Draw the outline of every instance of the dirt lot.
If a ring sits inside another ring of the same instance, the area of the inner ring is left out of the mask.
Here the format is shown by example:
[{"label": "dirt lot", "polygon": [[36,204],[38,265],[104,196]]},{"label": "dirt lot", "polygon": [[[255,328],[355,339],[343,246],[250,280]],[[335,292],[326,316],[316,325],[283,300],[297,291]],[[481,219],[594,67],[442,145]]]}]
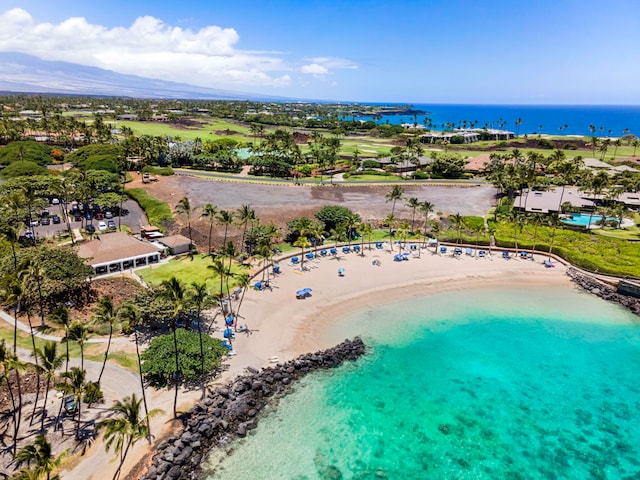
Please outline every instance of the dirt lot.
[{"label": "dirt lot", "polygon": [[[385,201],[385,195],[389,192],[390,186],[310,186],[276,185],[210,180],[179,175],[168,177],[160,177],[158,182],[141,186],[147,189],[152,195],[165,201],[173,208],[182,197],[186,196],[190,199],[192,206],[200,206],[210,203],[222,209],[235,209],[244,204],[250,204],[260,217],[291,218],[314,211],[327,204],[340,204],[352,209],[361,215],[364,220],[381,220],[390,212],[391,205]],[[495,188],[480,186],[461,187],[455,186],[406,185],[404,197],[417,197],[420,201],[427,200],[435,204],[435,210],[447,215],[451,213],[460,213],[464,215],[484,215],[495,203]],[[410,211],[398,203],[395,209],[399,215],[410,216]]]}]

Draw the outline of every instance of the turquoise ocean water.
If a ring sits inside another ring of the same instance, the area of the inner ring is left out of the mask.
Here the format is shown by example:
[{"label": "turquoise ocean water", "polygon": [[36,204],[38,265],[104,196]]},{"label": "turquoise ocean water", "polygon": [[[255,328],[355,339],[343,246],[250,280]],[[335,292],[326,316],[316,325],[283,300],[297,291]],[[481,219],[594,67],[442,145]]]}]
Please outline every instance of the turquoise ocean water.
[{"label": "turquoise ocean water", "polygon": [[304,379],[279,405],[262,419],[253,435],[235,443],[231,456],[224,451],[212,455],[209,479],[534,479],[640,479],[640,328],[634,315],[594,297],[568,289],[528,289],[476,290],[439,294],[367,310],[343,318],[326,335],[335,342],[360,332],[371,347],[371,353],[361,360],[330,372],[319,372]]}]

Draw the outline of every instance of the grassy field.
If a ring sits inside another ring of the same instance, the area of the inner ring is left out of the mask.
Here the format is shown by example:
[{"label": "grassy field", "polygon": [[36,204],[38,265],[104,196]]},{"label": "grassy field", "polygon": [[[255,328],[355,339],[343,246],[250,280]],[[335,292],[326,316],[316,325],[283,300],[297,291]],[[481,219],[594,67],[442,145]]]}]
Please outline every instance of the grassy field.
[{"label": "grassy field", "polygon": [[[137,270],[137,273],[149,284],[157,285],[170,278],[175,277],[189,285],[194,282],[200,283],[205,281],[209,290],[216,292],[220,290],[220,279],[208,266],[212,265],[211,257],[204,255],[195,255],[192,257],[186,256],[172,259],[167,263],[143,269]],[[248,268],[235,263],[231,267],[232,274],[236,274],[247,270]],[[229,288],[236,286],[232,277],[229,281]],[[226,284],[223,288],[226,290]]]}]

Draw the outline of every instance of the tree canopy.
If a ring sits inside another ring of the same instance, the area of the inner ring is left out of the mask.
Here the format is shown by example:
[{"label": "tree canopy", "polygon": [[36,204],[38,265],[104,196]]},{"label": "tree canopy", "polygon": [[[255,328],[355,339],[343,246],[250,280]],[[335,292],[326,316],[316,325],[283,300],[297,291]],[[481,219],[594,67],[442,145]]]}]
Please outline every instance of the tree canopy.
[{"label": "tree canopy", "polygon": [[355,214],[350,208],[337,205],[328,205],[321,208],[315,215],[317,219],[324,223],[324,229],[328,232],[336,228],[337,225],[345,223],[348,217]]},{"label": "tree canopy", "polygon": [[[175,353],[173,337],[170,333],[153,339],[148,348],[141,356],[142,362],[142,373],[151,384],[157,386],[167,386],[173,382],[175,369]],[[184,381],[193,381],[198,380],[201,374],[200,341],[199,335],[178,327],[176,331],[180,375]],[[227,349],[222,346],[222,341],[203,334],[204,360],[204,366],[205,372],[211,371],[221,364],[222,357],[228,353]]]},{"label": "tree canopy", "polygon": [[33,162],[41,166],[51,163],[51,147],[36,142],[31,140],[17,141],[10,143],[0,150],[0,164],[4,165],[8,165],[14,162]]},{"label": "tree canopy", "polygon": [[24,160],[26,161],[13,162],[6,167],[0,172],[0,176],[5,179],[12,178],[30,176],[28,177],[43,175],[50,175],[51,173],[47,169],[35,162]]}]

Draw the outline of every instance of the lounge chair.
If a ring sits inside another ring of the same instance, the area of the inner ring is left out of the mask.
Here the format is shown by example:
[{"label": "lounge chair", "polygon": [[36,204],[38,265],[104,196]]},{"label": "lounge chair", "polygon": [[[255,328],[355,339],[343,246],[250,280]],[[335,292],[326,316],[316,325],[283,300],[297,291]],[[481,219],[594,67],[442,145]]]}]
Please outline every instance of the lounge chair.
[{"label": "lounge chair", "polygon": [[442,254],[446,254],[447,250],[447,247],[445,246],[441,246],[440,249],[440,253]]}]

